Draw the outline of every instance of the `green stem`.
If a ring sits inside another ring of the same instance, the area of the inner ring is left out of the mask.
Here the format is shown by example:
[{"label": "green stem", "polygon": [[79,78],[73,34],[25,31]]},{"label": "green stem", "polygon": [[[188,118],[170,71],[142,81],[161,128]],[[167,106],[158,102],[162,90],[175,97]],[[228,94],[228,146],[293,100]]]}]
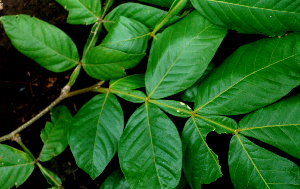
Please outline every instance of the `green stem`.
[{"label": "green stem", "polygon": [[167,22],[169,22],[170,19],[181,10],[182,10],[182,5],[187,3],[187,1],[185,0],[180,0],[173,8],[173,5],[165,17],[163,17],[163,19],[156,25],[154,29],[151,33],[152,36],[155,36],[156,32],[160,30]]},{"label": "green stem", "polygon": [[91,33],[93,33],[93,36],[87,48],[82,57],[80,62],[82,62],[82,61],[85,57],[90,48],[93,47],[93,43],[96,38],[97,38],[97,34],[98,34],[100,28],[101,28],[103,21],[101,18],[97,23],[97,25],[94,32],[92,27]]},{"label": "green stem", "polygon": [[114,0],[105,0],[107,1],[103,4],[105,5],[103,9],[103,13],[102,14],[101,19],[103,19],[107,12],[110,7],[111,7]]},{"label": "green stem", "polygon": [[36,163],[37,165],[44,174],[48,176],[51,180],[51,182],[52,180],[54,184],[55,182],[55,185],[59,188],[64,188],[61,184],[57,182],[55,178],[52,177],[51,174],[49,174],[47,170],[38,162]]}]

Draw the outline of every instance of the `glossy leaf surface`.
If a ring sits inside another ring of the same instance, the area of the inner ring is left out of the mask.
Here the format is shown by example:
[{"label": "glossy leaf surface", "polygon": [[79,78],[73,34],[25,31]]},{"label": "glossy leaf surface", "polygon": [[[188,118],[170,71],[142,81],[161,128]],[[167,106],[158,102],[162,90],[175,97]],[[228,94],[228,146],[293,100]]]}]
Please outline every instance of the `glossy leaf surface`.
[{"label": "glossy leaf surface", "polygon": [[195,98],[196,98],[197,92],[201,82],[205,77],[208,73],[210,73],[213,68],[215,68],[215,65],[211,62],[206,69],[202,76],[189,88],[183,91],[179,94],[181,99],[184,101],[190,102],[194,102]]},{"label": "glossy leaf surface", "polygon": [[243,46],[239,48],[224,61],[219,67],[215,68],[199,87],[197,96],[195,102],[195,109],[199,114],[232,115],[243,114],[257,109],[276,101],[287,94],[295,87],[300,84],[300,35],[291,33],[284,37],[280,38],[266,38]]},{"label": "glossy leaf surface", "polygon": [[70,130],[69,141],[72,153],[78,166],[90,175],[93,180],[101,173],[116,153],[119,139],[122,134],[124,126],[124,119],[122,109],[119,103],[114,95],[108,93],[106,94],[100,94],[95,96],[82,107],[73,118]]},{"label": "glossy leaf surface", "polygon": [[154,105],[149,103],[150,104],[144,104],[135,111],[129,119],[119,143],[118,153],[119,157],[120,165],[125,177],[131,188],[141,189],[146,187],[151,188],[175,188],[179,182],[181,173],[182,159],[182,146],[178,131],[172,122],[159,108]]},{"label": "glossy leaf surface", "polygon": [[109,86],[112,89],[127,90],[131,90],[139,88],[145,87],[145,78],[144,80],[145,75],[143,74],[133,74],[135,75],[130,75],[122,78],[111,80],[110,79]]},{"label": "glossy leaf surface", "polygon": [[228,161],[229,167],[230,176],[233,184],[235,188],[266,188],[271,189],[275,188],[294,189],[299,188],[300,184],[300,170],[298,166],[292,162],[269,151],[256,145],[243,136],[239,135],[232,138],[230,144]]},{"label": "glossy leaf surface", "polygon": [[56,0],[58,3],[62,5],[65,9],[69,11],[69,14],[67,19],[67,23],[72,24],[82,24],[87,25],[94,24],[101,15],[101,2],[97,0]]},{"label": "glossy leaf surface", "polygon": [[6,145],[0,144],[0,188],[6,189],[9,188],[13,187],[15,185],[17,187],[24,183],[31,174],[34,168],[33,160],[29,155],[24,152]]},{"label": "glossy leaf surface", "polygon": [[299,114],[300,110],[300,95],[298,95],[282,100],[276,103],[258,110],[245,116],[239,123],[239,129],[241,134],[255,138],[272,145],[282,150],[291,155],[300,159],[300,118]]},{"label": "glossy leaf surface", "polygon": [[60,154],[67,147],[68,143],[67,134],[68,136],[69,125],[72,118],[72,116],[70,112],[66,106],[59,106],[54,109],[51,110],[51,116],[52,122],[47,122],[45,127],[41,132],[41,138],[44,144],[39,158],[42,162],[47,161]]},{"label": "glossy leaf surface", "polygon": [[185,125],[182,133],[183,153],[184,157],[183,158],[183,169],[186,177],[189,183],[192,188],[201,188],[201,184],[208,184],[216,180],[222,176],[221,169],[219,163],[218,156],[211,150],[206,142],[206,137],[208,133],[215,130],[215,128],[199,119],[198,118],[194,119],[190,118]]},{"label": "glossy leaf surface", "polygon": [[121,16],[116,22],[114,26],[106,36],[102,42],[101,42],[100,46],[121,51],[125,53],[134,54],[141,54],[146,52],[148,43],[149,35],[149,29],[144,25],[139,22],[132,19]]},{"label": "glossy leaf surface", "polygon": [[177,93],[193,85],[198,80],[205,70],[215,53],[224,36],[226,35],[226,30],[212,24],[195,11],[194,11],[178,22],[164,30],[154,45],[150,55],[145,77],[147,94],[153,99],[157,99],[169,96]]},{"label": "glossy leaf surface", "polygon": [[130,187],[126,180],[125,179],[123,174],[121,170],[120,169],[116,169],[118,170],[113,171],[106,179],[101,186],[100,189],[130,189]]},{"label": "glossy leaf surface", "polygon": [[300,10],[299,8],[300,4],[300,0],[281,0],[269,1],[253,0],[249,1],[231,0],[221,0],[217,1],[213,0],[191,0],[194,7],[206,18],[215,24],[225,28],[232,29],[236,30],[241,33],[254,34],[261,34],[269,36],[279,36],[283,35],[288,31],[295,31],[299,32],[300,22]]},{"label": "glossy leaf surface", "polygon": [[146,54],[128,54],[117,50],[105,48],[105,47],[98,46],[90,49],[87,54],[85,59],[83,61],[83,67],[85,71],[86,71],[88,75],[96,79],[102,80],[106,80],[113,79],[126,76],[125,69],[129,69],[135,67],[144,56]]},{"label": "glossy leaf surface", "polygon": [[5,31],[7,35],[10,39],[15,48],[23,54],[37,62],[40,65],[48,70],[55,72],[62,72],[68,70],[72,68],[76,65],[79,60],[79,56],[75,45],[71,38],[62,31],[54,26],[36,18],[25,15],[17,15],[15,16],[2,16],[0,19],[3,24]]},{"label": "glossy leaf surface", "polygon": [[[167,13],[167,12],[157,8],[149,6],[136,3],[125,3],[118,6],[109,13],[104,19],[108,22],[104,22],[105,30],[110,31],[113,27],[117,19],[121,16],[122,16],[136,20],[148,27],[151,30],[153,30],[157,22],[159,22]],[[177,16],[175,16],[170,19],[170,21],[165,25],[169,25],[179,20],[181,18]]]}]

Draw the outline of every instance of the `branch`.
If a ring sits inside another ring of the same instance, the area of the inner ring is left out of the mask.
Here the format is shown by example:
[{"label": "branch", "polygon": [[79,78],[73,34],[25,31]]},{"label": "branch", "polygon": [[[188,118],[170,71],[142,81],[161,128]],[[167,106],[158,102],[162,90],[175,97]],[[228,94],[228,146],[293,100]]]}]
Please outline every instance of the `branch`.
[{"label": "branch", "polygon": [[80,94],[88,92],[92,92],[96,89],[101,87],[100,86],[105,82],[103,81],[101,81],[90,87],[78,90],[77,91],[69,92],[71,86],[67,85],[63,88],[59,97],[47,107],[34,117],[13,131],[9,134],[0,137],[0,143],[7,140],[13,139],[14,136],[19,133],[23,130],[25,129],[48,112],[59,103],[66,98]]}]

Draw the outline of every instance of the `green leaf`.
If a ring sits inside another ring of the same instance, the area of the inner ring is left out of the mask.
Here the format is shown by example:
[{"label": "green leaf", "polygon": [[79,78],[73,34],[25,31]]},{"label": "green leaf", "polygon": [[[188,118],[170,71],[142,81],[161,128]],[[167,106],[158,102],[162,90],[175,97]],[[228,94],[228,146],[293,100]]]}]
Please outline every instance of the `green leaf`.
[{"label": "green leaf", "polygon": [[213,57],[218,47],[226,34],[226,30],[212,24],[206,20],[199,14],[195,11],[192,12],[180,21],[164,30],[155,43],[149,58],[149,60],[145,77],[147,94],[153,99],[157,99],[169,96],[177,93],[193,85],[200,77]]},{"label": "green leaf", "polygon": [[130,75],[122,78],[111,80],[110,80],[109,84],[109,88],[112,89],[126,90],[130,90],[140,88],[145,87],[145,75],[143,74],[133,74],[135,75]]},{"label": "green leaf", "polygon": [[211,62],[210,62],[204,73],[202,75],[191,87],[183,91],[179,94],[180,98],[184,101],[190,102],[194,102],[195,98],[196,98],[197,92],[201,82],[205,77],[208,73],[210,73],[213,68],[215,68],[215,65]]},{"label": "green leaf", "polygon": [[120,16],[118,20],[116,22],[114,26],[106,36],[102,42],[101,42],[100,46],[121,51],[125,53],[134,54],[141,54],[146,52],[149,38],[149,29],[144,25],[139,22],[132,19],[121,16]]},{"label": "green leaf", "polygon": [[41,138],[44,143],[39,159],[43,162],[47,161],[58,155],[62,152],[64,151],[68,144],[67,133],[68,135],[69,126],[72,116],[70,112],[66,106],[59,106],[51,110],[51,116],[52,122],[47,122],[45,127],[41,132]]},{"label": "green leaf", "polygon": [[183,169],[186,177],[191,187],[196,189],[201,188],[201,184],[208,184],[215,181],[222,176],[221,169],[219,162],[218,157],[208,146],[206,142],[206,137],[208,133],[215,130],[215,128],[203,121],[197,118],[194,119],[190,118],[187,122],[182,132],[183,154],[184,154],[183,161]]},{"label": "green leaf", "polygon": [[[144,5],[136,3],[125,3],[118,6],[109,13],[105,18],[106,22],[104,22],[104,26],[106,30],[110,32],[110,31],[113,27],[116,21],[121,16],[122,16],[133,19],[143,24],[149,28],[151,30],[153,30],[157,22],[161,20],[167,13],[167,12],[154,7]],[[177,16],[175,16],[165,25],[170,25],[179,20],[181,18]]]},{"label": "green leaf", "polygon": [[215,128],[215,132],[219,133],[217,134],[228,133],[234,133],[237,129],[237,124],[235,120],[234,119],[223,116],[205,115],[194,115],[199,119],[200,119],[204,122],[210,126]]},{"label": "green leaf", "polygon": [[24,152],[6,145],[0,144],[0,188],[2,189],[10,188],[14,186],[14,185],[17,187],[24,183],[31,174],[33,172],[34,166],[33,160],[29,155]]},{"label": "green leaf", "polygon": [[299,5],[300,5],[298,1],[285,0],[267,1],[253,0],[249,1],[229,0],[191,0],[193,5],[202,15],[213,23],[220,26],[228,29],[232,29],[236,30],[241,33],[252,34],[261,34],[269,36],[280,36],[284,34],[288,31],[295,31],[299,32],[300,13]]},{"label": "green leaf", "polygon": [[104,6],[102,11],[102,15],[106,15],[107,12],[113,4],[114,2],[114,0],[106,0],[104,4],[103,3]]},{"label": "green leaf", "polygon": [[249,136],[260,140],[264,142],[274,146],[282,150],[291,155],[300,159],[300,118],[299,114],[300,110],[300,94],[283,100],[264,108],[258,110],[245,116],[239,123],[239,132],[243,135]]},{"label": "green leaf", "polygon": [[101,15],[101,4],[99,0],[56,0],[58,3],[62,5],[65,9],[69,11],[69,14],[67,19],[67,23],[72,24],[82,24],[87,25],[94,24]]},{"label": "green leaf", "polygon": [[147,98],[145,94],[141,91],[137,90],[113,90],[112,88],[111,92],[124,99],[131,102],[136,103],[141,103],[145,102],[146,98]]},{"label": "green leaf", "polygon": [[267,189],[275,188],[294,189],[299,188],[300,184],[300,170],[298,166],[292,162],[260,147],[256,145],[243,136],[235,135],[231,140],[230,144],[228,162],[229,160],[229,169],[231,180],[235,188],[269,188]]},{"label": "green leaf", "polygon": [[[62,184],[62,182],[60,178],[55,174],[51,171],[44,167],[42,168],[45,169],[56,181],[60,184]],[[45,172],[40,169],[43,175],[46,179],[49,184],[53,187],[56,188],[56,184],[51,180],[49,176],[45,174]]]},{"label": "green leaf", "polygon": [[126,180],[125,179],[123,174],[121,170],[119,169],[116,170],[112,172],[106,179],[101,186],[100,189],[130,189],[130,187]]},{"label": "green leaf", "polygon": [[292,89],[300,84],[300,35],[291,33],[286,36],[281,38],[266,38],[243,46],[239,48],[224,61],[220,66],[213,70],[209,76],[202,83],[199,87],[194,109],[200,113],[219,115],[234,115],[247,113],[267,105],[276,101],[289,93]]},{"label": "green leaf", "polygon": [[186,104],[185,103],[173,100],[152,100],[148,101],[156,105],[161,108],[161,109],[174,116],[188,118],[186,117],[190,117],[192,113],[192,109]]},{"label": "green leaf", "polygon": [[95,96],[82,107],[73,118],[69,136],[69,143],[74,157],[78,166],[90,175],[93,180],[102,172],[115,154],[117,150],[118,142],[122,134],[124,126],[124,118],[121,106],[114,95],[108,93],[106,94],[100,94]]},{"label": "green leaf", "polygon": [[144,56],[146,54],[128,54],[117,50],[111,49],[104,47],[98,46],[90,49],[87,54],[85,58],[84,60],[83,58],[83,67],[85,71],[86,71],[88,75],[96,79],[103,80],[108,80],[122,77],[126,76],[125,69],[129,69],[135,67]]},{"label": "green leaf", "polygon": [[93,26],[90,32],[90,34],[85,45],[83,53],[83,56],[85,56],[87,52],[90,48],[94,47],[97,41],[102,28],[102,22],[100,23],[96,22]]},{"label": "green leaf", "polygon": [[[174,1],[175,0],[139,0],[139,1],[155,5],[163,7],[169,7],[167,8],[171,7]],[[191,2],[189,2],[186,7],[187,8],[189,9],[192,8],[191,4],[189,3]]]},{"label": "green leaf", "polygon": [[36,18],[25,15],[17,15],[13,16],[3,16],[0,18],[3,25],[6,33],[10,39],[15,48],[23,54],[32,59],[45,68],[51,71],[56,72],[62,72],[70,69],[76,66],[79,60],[79,57],[76,46],[69,36],[68,36],[62,31],[54,26]]},{"label": "green leaf", "polygon": [[174,124],[172,122],[159,108],[152,104],[147,103],[138,108],[129,119],[119,143],[118,156],[119,154],[120,165],[125,177],[131,188],[139,189],[147,188],[159,188],[163,189],[168,188],[175,188],[178,184],[180,179],[182,162],[182,146],[178,131]]}]

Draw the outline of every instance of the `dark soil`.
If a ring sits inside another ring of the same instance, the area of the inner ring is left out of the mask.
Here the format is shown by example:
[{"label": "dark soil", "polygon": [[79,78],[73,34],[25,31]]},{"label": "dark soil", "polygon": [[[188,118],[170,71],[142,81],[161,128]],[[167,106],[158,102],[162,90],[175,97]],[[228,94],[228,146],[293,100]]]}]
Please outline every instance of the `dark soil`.
[{"label": "dark soil", "polygon": [[[20,53],[15,49],[6,35],[0,23],[0,85],[1,89],[0,98],[0,136],[7,134],[14,130],[37,114],[46,107],[58,97],[62,88],[67,82],[72,71],[68,71],[63,73],[53,73],[43,68],[33,61]],[[0,16],[4,15],[27,14],[38,18],[58,27],[70,36],[77,46],[79,52],[82,52],[91,28],[91,26],[71,25],[66,23],[67,13],[55,0],[2,0],[4,5],[3,10],[0,10]],[[97,178],[93,180],[83,171],[77,167],[69,147],[63,153],[49,161],[42,164],[60,177],[65,188],[95,189],[100,187],[101,184],[112,171],[119,167],[117,156],[113,159],[103,173]],[[229,176],[227,164],[227,157],[230,135],[222,135],[215,137],[214,134],[209,134],[207,138],[208,142],[211,147],[219,157],[220,162],[224,176],[214,183],[203,187],[204,188],[217,188],[220,184],[228,188],[233,188]],[[40,138],[40,131],[50,119],[50,115],[47,114],[40,119],[28,128],[21,132],[21,136],[24,144],[28,147],[35,156],[38,157],[43,144]],[[238,47],[243,44],[262,37],[254,36],[245,40],[240,40],[238,35],[234,32],[230,31],[219,50],[214,62],[218,64]],[[65,100],[60,105],[66,105],[74,116],[82,105],[95,95],[91,93],[79,95]],[[37,167],[36,167],[33,173],[25,183],[18,188],[49,188],[49,186]],[[92,85],[98,81],[88,77],[83,70],[72,90],[80,89]],[[125,121],[139,105],[131,104],[127,105],[125,101],[119,99],[123,107],[131,107],[132,111],[124,111]],[[182,129],[185,120],[179,120],[173,117],[177,126]],[[16,142],[6,141],[4,143],[20,149]],[[139,66],[134,70],[145,71],[145,62],[143,66]],[[125,1],[114,1],[119,4]],[[215,142],[214,138],[218,138],[219,142]]]}]

